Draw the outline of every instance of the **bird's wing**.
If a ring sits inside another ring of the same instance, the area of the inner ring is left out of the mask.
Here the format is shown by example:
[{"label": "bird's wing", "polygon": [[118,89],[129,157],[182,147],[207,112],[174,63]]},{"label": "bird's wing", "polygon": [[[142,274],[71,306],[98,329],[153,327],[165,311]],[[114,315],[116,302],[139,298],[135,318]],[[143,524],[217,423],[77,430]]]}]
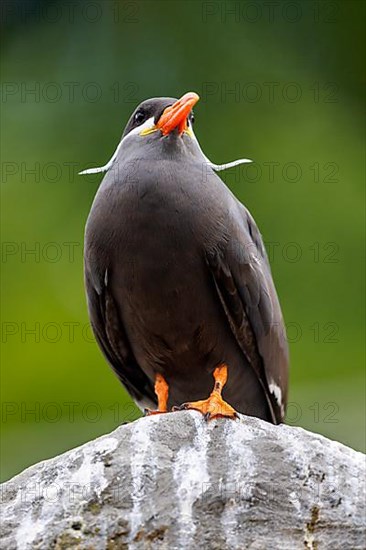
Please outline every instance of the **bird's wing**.
[{"label": "bird's wing", "polygon": [[136,401],[150,406],[157,403],[156,397],[152,383],[136,362],[111,291],[108,285],[108,272],[102,278],[90,270],[86,264],[85,271],[85,282],[87,294],[89,314],[94,334],[106,358],[129,393]]},{"label": "bird's wing", "polygon": [[207,261],[211,270],[219,296],[232,330],[243,352],[256,374],[265,394],[273,422],[279,424],[284,418],[287,396],[288,348],[281,310],[271,274],[269,263],[259,231],[251,215],[241,204],[237,203],[239,209],[229,238],[225,246],[206,253]]}]

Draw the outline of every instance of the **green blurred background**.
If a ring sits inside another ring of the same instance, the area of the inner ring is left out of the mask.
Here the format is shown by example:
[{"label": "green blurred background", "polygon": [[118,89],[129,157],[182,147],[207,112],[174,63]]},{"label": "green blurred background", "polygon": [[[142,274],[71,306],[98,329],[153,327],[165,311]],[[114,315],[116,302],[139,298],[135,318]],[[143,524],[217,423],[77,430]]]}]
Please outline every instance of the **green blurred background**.
[{"label": "green blurred background", "polygon": [[141,100],[160,95],[179,96],[192,89],[202,97],[195,109],[195,130],[206,155],[217,163],[244,156],[256,160],[254,165],[222,173],[224,179],[254,215],[267,244],[287,326],[291,350],[291,377],[288,422],[323,434],[360,450],[365,450],[365,405],[363,284],[364,132],[363,113],[364,57],[364,3],[360,1],[247,2],[151,1],[48,2],[11,0],[2,4],[1,164],[2,206],[2,446],[2,479],[6,479],[31,464],[71,448],[108,431],[140,414],[105,362],[90,333],[83,287],[82,254],[84,224],[101,176],[77,177],[77,172],[86,167],[104,164],[112,155],[130,113]]}]

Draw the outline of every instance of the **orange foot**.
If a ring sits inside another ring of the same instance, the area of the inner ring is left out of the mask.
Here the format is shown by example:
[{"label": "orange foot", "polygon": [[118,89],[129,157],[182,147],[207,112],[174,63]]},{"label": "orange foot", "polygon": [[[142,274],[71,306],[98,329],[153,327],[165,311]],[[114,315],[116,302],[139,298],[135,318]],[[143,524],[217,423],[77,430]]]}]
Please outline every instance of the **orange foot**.
[{"label": "orange foot", "polygon": [[169,387],[167,383],[162,375],[158,373],[155,378],[155,384],[154,389],[156,394],[158,398],[158,409],[156,410],[145,409],[144,414],[145,416],[149,416],[153,415],[166,413],[168,412],[167,407]]},{"label": "orange foot", "polygon": [[191,409],[200,411],[204,416],[205,420],[209,420],[218,417],[226,417],[236,419],[238,415],[234,408],[226,402],[223,399],[221,395],[222,390],[227,380],[227,365],[221,365],[216,368],[213,374],[215,381],[214,389],[208,399],[192,402],[185,403],[178,409],[182,410]]}]

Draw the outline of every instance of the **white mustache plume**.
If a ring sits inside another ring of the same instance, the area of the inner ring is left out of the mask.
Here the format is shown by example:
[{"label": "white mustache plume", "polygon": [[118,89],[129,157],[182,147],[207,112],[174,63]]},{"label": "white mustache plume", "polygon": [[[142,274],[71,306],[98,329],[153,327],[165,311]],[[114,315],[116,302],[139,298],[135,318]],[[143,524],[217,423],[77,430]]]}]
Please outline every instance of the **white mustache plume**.
[{"label": "white mustache plume", "polygon": [[[133,130],[126,136],[124,137],[118,145],[117,148],[108,163],[101,167],[91,168],[79,172],[79,175],[83,175],[100,173],[104,173],[109,171],[112,167],[118,155],[120,149],[124,140],[128,138],[132,135],[140,132],[145,126],[150,128],[152,119],[150,119],[144,123],[144,124]],[[192,128],[191,130],[191,134],[197,145],[201,153],[203,158],[207,165],[215,171],[221,171],[243,164],[252,162],[252,160],[244,158],[233,161],[226,163],[220,164],[216,164],[210,161],[203,152],[197,139]]]}]

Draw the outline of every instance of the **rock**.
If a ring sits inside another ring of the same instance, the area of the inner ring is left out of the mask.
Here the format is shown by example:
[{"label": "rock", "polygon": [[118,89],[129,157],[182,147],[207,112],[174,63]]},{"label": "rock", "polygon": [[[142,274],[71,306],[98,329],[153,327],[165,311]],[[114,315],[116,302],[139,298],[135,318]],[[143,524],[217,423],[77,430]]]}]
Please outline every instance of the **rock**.
[{"label": "rock", "polygon": [[341,444],[298,428],[272,425],[255,418],[241,416],[239,420],[219,419],[206,423],[199,412],[186,411],[147,417],[120,427],[110,434],[99,438],[64,454],[31,467],[2,486],[1,549],[63,549],[200,549],[225,550],[242,549],[365,549],[365,456]]}]

